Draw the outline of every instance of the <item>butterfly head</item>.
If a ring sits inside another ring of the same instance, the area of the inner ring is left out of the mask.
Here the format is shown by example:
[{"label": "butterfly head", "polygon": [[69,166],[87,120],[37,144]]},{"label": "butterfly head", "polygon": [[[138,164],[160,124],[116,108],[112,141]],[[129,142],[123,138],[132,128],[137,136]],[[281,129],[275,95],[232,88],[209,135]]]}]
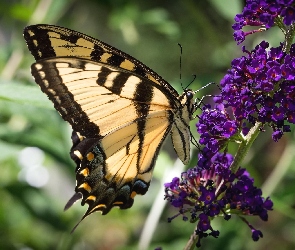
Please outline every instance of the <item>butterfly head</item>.
[{"label": "butterfly head", "polygon": [[195,102],[194,98],[195,92],[190,89],[186,89],[180,97],[179,99],[181,103],[182,108],[187,115],[188,117],[188,122],[193,119],[193,115],[196,109]]}]

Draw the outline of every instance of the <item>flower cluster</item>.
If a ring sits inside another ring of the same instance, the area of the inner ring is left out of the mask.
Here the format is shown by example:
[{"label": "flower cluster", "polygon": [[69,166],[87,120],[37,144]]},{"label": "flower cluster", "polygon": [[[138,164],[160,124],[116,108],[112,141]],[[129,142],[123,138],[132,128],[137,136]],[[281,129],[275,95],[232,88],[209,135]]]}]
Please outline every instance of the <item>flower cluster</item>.
[{"label": "flower cluster", "polygon": [[[233,160],[232,155],[217,153],[211,160],[212,164],[210,170],[203,170],[197,167],[186,171],[181,175],[181,179],[176,177],[169,183],[165,183],[165,198],[175,207],[179,209],[179,213],[168,220],[170,221],[181,214],[184,220],[188,220],[188,215],[191,222],[197,222],[196,234],[200,237],[197,245],[199,248],[201,239],[210,235],[217,238],[219,235],[219,231],[213,229],[210,222],[214,217],[221,216],[226,220],[230,220],[232,213],[240,216],[245,215],[254,215],[259,216],[262,220],[267,221],[268,217],[267,211],[272,210],[273,203],[269,198],[265,199],[261,196],[262,194],[261,190],[257,188],[253,185],[253,180],[245,169],[239,169],[236,173],[232,173],[229,167]],[[262,233],[249,224],[244,218],[241,219],[248,225],[251,230],[253,240],[257,240],[262,237]]]},{"label": "flower cluster", "polygon": [[[260,32],[271,27],[275,25],[276,18],[280,18],[281,21],[287,26],[292,24],[295,20],[295,10],[294,6],[295,2],[294,0],[247,0],[244,8],[241,14],[237,14],[235,17],[235,21],[236,23],[232,26],[235,31],[234,33],[234,37],[238,44],[244,41],[246,36],[253,33]],[[242,31],[243,26],[257,26],[262,27],[254,30],[247,32]]]},{"label": "flower cluster", "polygon": [[[210,169],[212,163],[212,159],[217,152],[227,145],[229,141],[239,140],[239,130],[241,126],[240,121],[232,120],[229,114],[225,110],[223,105],[217,105],[212,110],[211,105],[207,104],[202,108],[202,112],[196,125],[198,133],[200,134],[200,138],[199,143],[204,146],[198,160],[198,164],[197,164],[200,169]],[[216,102],[220,100],[218,96],[215,100]]]},{"label": "flower cluster", "polygon": [[253,125],[257,121],[268,125],[273,128],[273,139],[276,141],[281,138],[284,132],[290,132],[290,126],[285,123],[287,122],[295,124],[295,45],[291,46],[290,54],[283,53],[283,45],[276,48],[271,48],[267,51],[269,44],[263,40],[255,49],[250,52],[243,47],[243,52],[248,55],[237,58],[232,61],[232,67],[220,82],[222,88],[221,95],[216,101],[223,104],[225,108],[231,107],[236,120],[240,122],[244,120]]},{"label": "flower cluster", "polygon": [[[198,133],[200,134],[200,138],[199,143],[206,146],[203,150],[203,154],[199,156],[199,161],[198,166],[203,169],[207,169],[211,166],[211,162],[206,161],[206,163],[202,160],[207,159],[211,159],[212,156],[222,148],[222,146],[226,144],[230,138],[234,138],[237,133],[240,126],[239,121],[232,120],[229,115],[223,107],[223,105],[218,105],[213,109],[211,109],[211,105],[204,105],[201,111],[203,111],[199,117],[199,121],[196,125]],[[207,155],[211,153],[211,157]],[[219,101],[219,98],[215,99]]]}]

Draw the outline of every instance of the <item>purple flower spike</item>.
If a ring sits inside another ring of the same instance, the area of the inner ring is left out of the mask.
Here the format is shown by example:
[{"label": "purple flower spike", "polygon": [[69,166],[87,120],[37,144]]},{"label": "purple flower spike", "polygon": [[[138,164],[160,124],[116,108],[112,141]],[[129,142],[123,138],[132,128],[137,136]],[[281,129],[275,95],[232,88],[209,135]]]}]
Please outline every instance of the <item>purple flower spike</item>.
[{"label": "purple flower spike", "polygon": [[[210,164],[208,169],[203,169],[196,167],[183,172],[180,180],[174,178],[171,183],[165,183],[165,198],[175,207],[179,209],[179,213],[172,217],[169,221],[181,215],[187,219],[190,215],[189,221],[193,222],[197,222],[197,233],[200,239],[209,235],[216,237],[219,235],[219,231],[214,231],[211,226],[211,221],[214,217],[221,216],[226,220],[230,219],[232,214],[236,214],[240,216],[248,215],[257,216],[265,221],[268,217],[268,211],[272,210],[273,203],[269,198],[263,199],[261,190],[253,185],[254,181],[246,170],[241,168],[235,173],[231,173],[230,166],[233,161],[233,157],[229,154],[216,153],[210,160]],[[257,230],[252,234],[259,238],[261,232]],[[200,245],[200,241],[197,243]]]},{"label": "purple flower spike", "polygon": [[[202,131],[198,130],[203,139],[202,132],[207,133],[209,132],[215,139],[219,139],[223,136],[232,137],[233,133],[242,130],[245,131],[245,123],[253,124],[260,121],[264,125],[269,125],[273,130],[273,140],[277,142],[287,130],[285,130],[286,122],[295,123],[295,53],[292,52],[295,50],[295,45],[291,46],[291,53],[289,54],[284,53],[281,46],[268,50],[269,44],[264,41],[257,45],[253,51],[248,51],[243,47],[246,56],[232,60],[232,67],[220,82],[222,89],[221,94],[217,100],[219,105],[222,103],[226,110],[232,109],[235,121],[225,120],[225,111],[219,110],[204,110],[197,125],[202,125]],[[208,114],[211,112],[219,112],[218,117],[220,121],[212,122]],[[220,123],[223,123],[223,133],[212,131],[217,126],[221,126]],[[207,134],[205,144],[211,139]],[[208,130],[208,125],[213,128]],[[230,129],[226,133],[227,127]],[[220,120],[223,116],[224,120]]]}]

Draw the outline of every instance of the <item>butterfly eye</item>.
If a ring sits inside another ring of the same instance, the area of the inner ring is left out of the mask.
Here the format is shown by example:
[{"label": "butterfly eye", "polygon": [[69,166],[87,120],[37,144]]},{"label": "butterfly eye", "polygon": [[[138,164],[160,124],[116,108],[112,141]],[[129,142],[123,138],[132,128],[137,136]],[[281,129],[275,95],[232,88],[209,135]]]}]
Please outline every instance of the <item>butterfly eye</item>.
[{"label": "butterfly eye", "polygon": [[194,92],[190,90],[189,89],[186,93],[187,100],[189,100],[189,101],[193,99],[194,95]]}]

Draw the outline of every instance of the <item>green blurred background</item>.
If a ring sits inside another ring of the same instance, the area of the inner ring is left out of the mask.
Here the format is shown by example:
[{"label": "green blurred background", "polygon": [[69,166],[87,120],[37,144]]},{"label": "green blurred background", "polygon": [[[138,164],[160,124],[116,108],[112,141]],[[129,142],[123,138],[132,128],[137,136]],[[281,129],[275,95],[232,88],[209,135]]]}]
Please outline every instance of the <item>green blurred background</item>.
[{"label": "green blurred background", "polygon": [[[60,25],[88,34],[124,51],[138,59],[156,71],[181,92],[179,61],[180,51],[177,42],[183,46],[181,83],[185,86],[193,81],[190,88],[197,89],[209,82],[219,82],[229,67],[232,59],[241,55],[240,48],[233,40],[231,27],[235,14],[240,13],[243,6],[243,1],[221,0],[194,1],[186,0],[179,1],[165,0],[160,1],[88,0],[1,0],[0,6],[0,249],[73,249],[77,250],[150,249],[160,246],[164,249],[182,249],[195,226],[178,218],[171,223],[167,224],[167,218],[172,216],[178,211],[166,206],[162,212],[160,203],[154,203],[159,192],[163,192],[162,179],[174,163],[176,156],[168,139],[159,157],[149,192],[144,197],[136,197],[134,206],[128,210],[112,210],[106,217],[96,213],[85,219],[79,226],[74,233],[70,234],[71,230],[87,209],[76,203],[68,212],[63,212],[63,207],[74,191],[75,182],[74,165],[69,156],[71,130],[54,109],[51,103],[34,82],[30,73],[30,65],[35,61],[26,47],[22,34],[24,26],[31,24],[44,23]],[[277,143],[272,142],[270,130],[260,135],[245,161],[245,165],[255,179],[256,186],[263,187],[264,196],[270,195],[275,203],[274,211],[269,214],[269,221],[265,223],[256,218],[249,218],[252,224],[263,232],[264,238],[257,243],[252,242],[250,230],[236,217],[227,222],[220,218],[213,221],[213,227],[221,232],[219,239],[205,239],[202,243],[202,249],[295,249],[295,194],[294,133],[288,134]],[[250,48],[264,39],[276,47],[283,38],[278,28],[249,38],[246,45]],[[147,226],[147,232],[153,236],[150,244],[147,236],[140,236],[153,203],[156,211],[161,214],[158,222],[155,216],[154,225]],[[217,87],[212,85],[201,94],[215,93]],[[139,246],[140,237],[147,241]],[[195,128],[192,121],[192,130],[195,135]],[[197,160],[194,155],[191,165]],[[234,144],[231,152],[236,151]]]}]

